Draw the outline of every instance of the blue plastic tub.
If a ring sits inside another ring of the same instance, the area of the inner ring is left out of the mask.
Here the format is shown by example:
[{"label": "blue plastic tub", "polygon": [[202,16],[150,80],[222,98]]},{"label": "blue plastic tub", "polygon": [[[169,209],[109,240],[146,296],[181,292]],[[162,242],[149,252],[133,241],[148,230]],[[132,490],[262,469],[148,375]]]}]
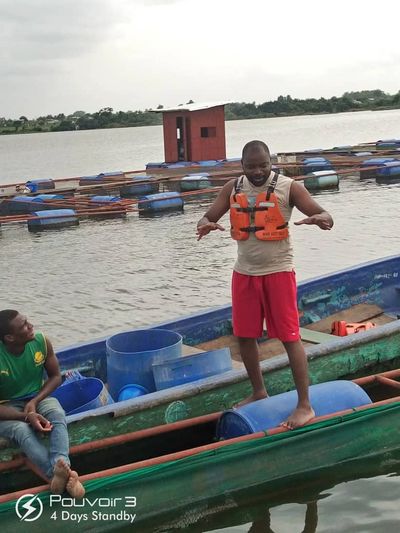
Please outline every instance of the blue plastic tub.
[{"label": "blue plastic tub", "polygon": [[139,200],[138,205],[139,212],[158,212],[168,210],[182,210],[184,204],[183,200],[180,196],[179,193],[170,191],[172,192],[167,192],[143,196],[141,200]]},{"label": "blue plastic tub", "polygon": [[57,209],[53,210],[35,211],[33,214],[39,218],[28,220],[28,229],[34,231],[46,229],[50,229],[67,227],[80,224],[76,212],[72,209]]},{"label": "blue plastic tub", "polygon": [[[239,408],[225,411],[220,418],[217,429],[217,439],[227,439],[266,430],[277,426],[287,419],[296,406],[298,398],[296,391],[290,391],[245,405]],[[350,381],[339,380],[330,382],[313,385],[309,388],[311,404],[317,416],[321,416],[371,403],[371,399],[361,387]]]},{"label": "blue plastic tub", "polygon": [[118,402],[139,397],[149,393],[147,392],[149,392],[146,388],[136,384],[128,384],[123,387],[119,392],[118,397]]},{"label": "blue plastic tub", "polygon": [[182,336],[175,332],[162,329],[145,329],[120,333],[112,336],[106,340],[107,362],[107,379],[111,396],[117,397],[121,389],[126,385],[134,383],[146,388],[150,393],[156,390],[152,369],[152,365],[181,356],[182,346]]},{"label": "blue plastic tub", "polygon": [[232,369],[231,353],[228,347],[216,350],[210,351],[177,358],[153,365],[153,372],[156,389],[161,390],[193,381],[222,373]]},{"label": "blue plastic tub", "polygon": [[[360,168],[361,166],[360,173],[360,179],[372,179],[376,178],[379,168],[384,166],[387,163],[396,162],[396,159],[392,157],[377,157],[371,158],[366,160],[361,163]],[[374,169],[370,169],[369,167],[379,167]]]},{"label": "blue plastic tub", "polygon": [[56,389],[50,396],[57,398],[67,415],[79,413],[114,403],[112,398],[105,387],[103,382],[99,379],[92,377],[79,379],[73,381],[69,381]]}]

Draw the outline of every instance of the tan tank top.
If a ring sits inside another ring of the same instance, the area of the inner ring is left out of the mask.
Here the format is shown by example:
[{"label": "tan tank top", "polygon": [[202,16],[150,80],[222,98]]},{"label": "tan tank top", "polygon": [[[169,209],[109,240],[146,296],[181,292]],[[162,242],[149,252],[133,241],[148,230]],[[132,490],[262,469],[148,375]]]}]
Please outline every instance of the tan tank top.
[{"label": "tan tank top", "polygon": [[[279,272],[291,271],[294,269],[293,254],[293,249],[290,236],[286,239],[278,241],[262,241],[256,238],[254,234],[250,233],[249,238],[243,241],[237,241],[238,249],[238,255],[234,267],[235,271],[242,274],[254,276],[262,275]],[[280,174],[275,188],[275,192],[278,202],[279,208],[285,221],[288,222],[292,213],[292,208],[289,203],[290,189],[294,180],[290,178]],[[250,183],[247,178],[243,175],[243,185],[241,191],[247,195],[250,201],[255,198],[259,193],[266,192],[269,184],[273,176],[272,170],[266,183],[260,187],[256,187]]]}]

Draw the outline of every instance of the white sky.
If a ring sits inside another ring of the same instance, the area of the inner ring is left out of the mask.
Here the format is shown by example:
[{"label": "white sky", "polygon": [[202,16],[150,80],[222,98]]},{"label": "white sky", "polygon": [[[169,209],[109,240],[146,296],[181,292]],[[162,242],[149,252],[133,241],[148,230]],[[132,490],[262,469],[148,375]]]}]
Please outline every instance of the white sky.
[{"label": "white sky", "polygon": [[263,0],[0,0],[0,117],[17,118],[22,114],[30,118],[48,114],[69,113],[79,110],[93,112],[107,106],[123,111],[176,105],[192,99],[196,102],[228,100],[259,103],[275,99],[281,94],[299,98],[339,96],[348,90],[381,89],[394,95],[400,88],[400,0],[354,0],[279,0],[275,2]]}]

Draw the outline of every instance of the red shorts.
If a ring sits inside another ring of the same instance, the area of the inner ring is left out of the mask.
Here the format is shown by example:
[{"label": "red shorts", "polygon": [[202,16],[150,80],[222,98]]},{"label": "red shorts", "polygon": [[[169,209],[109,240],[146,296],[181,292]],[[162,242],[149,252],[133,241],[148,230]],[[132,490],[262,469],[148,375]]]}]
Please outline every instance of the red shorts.
[{"label": "red shorts", "polygon": [[234,271],[232,278],[232,310],[233,332],[236,337],[257,338],[262,337],[263,323],[265,318],[268,338],[277,338],[284,342],[296,341],[300,339],[299,326],[299,319],[297,307],[297,290],[295,272],[281,272],[258,276],[243,275]]}]

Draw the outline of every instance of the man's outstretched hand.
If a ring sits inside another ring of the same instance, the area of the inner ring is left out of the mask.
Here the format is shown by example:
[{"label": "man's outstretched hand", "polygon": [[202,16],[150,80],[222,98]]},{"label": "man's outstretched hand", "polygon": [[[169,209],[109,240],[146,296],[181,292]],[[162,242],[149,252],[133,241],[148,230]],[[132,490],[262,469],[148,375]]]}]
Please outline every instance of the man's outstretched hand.
[{"label": "man's outstretched hand", "polygon": [[196,234],[197,236],[197,240],[199,240],[203,237],[207,235],[210,231],[218,230],[223,231],[225,231],[225,228],[220,225],[220,224],[212,222],[208,222],[208,223],[199,226],[198,225]]},{"label": "man's outstretched hand", "polygon": [[329,215],[324,213],[320,213],[306,218],[293,223],[296,225],[317,225],[320,229],[325,230],[330,230],[332,227],[332,220]]}]

